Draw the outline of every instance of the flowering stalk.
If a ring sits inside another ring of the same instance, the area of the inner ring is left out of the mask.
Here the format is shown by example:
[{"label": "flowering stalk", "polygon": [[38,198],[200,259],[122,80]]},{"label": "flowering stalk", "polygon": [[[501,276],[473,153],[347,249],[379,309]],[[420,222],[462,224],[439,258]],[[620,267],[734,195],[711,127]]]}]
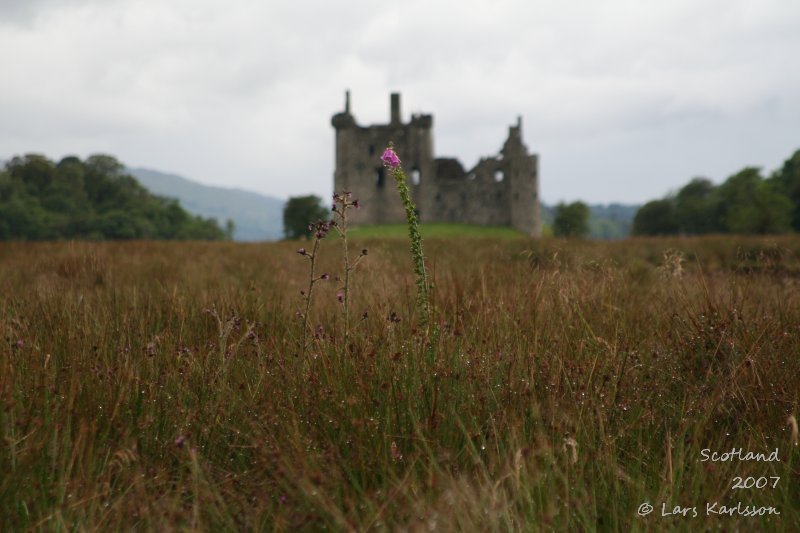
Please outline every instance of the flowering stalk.
[{"label": "flowering stalk", "polygon": [[414,271],[416,275],[417,297],[417,305],[421,314],[420,322],[423,327],[427,326],[431,314],[429,294],[430,290],[426,272],[422,244],[422,239],[419,230],[415,204],[410,196],[410,191],[407,185],[407,178],[401,166],[401,162],[390,143],[382,155],[381,159],[385,167],[391,170],[391,174],[395,181],[406,213],[408,232],[411,243],[411,251],[414,263]]},{"label": "flowering stalk", "polygon": [[298,249],[297,253],[309,259],[310,263],[309,276],[309,281],[307,291],[301,291],[301,295],[305,297],[305,309],[303,315],[302,342],[302,355],[305,356],[307,349],[307,340],[309,317],[312,299],[312,295],[314,286],[318,281],[329,279],[329,274],[325,273],[317,277],[315,273],[316,259],[320,241],[326,236],[332,225],[332,221],[319,221],[309,225],[309,229],[314,233],[314,243],[312,251],[309,252],[303,248]]},{"label": "flowering stalk", "polygon": [[349,337],[349,295],[350,273],[367,253],[367,249],[363,249],[361,253],[351,266],[349,259],[349,252],[347,236],[347,211],[351,208],[360,209],[360,201],[357,199],[351,201],[352,193],[345,191],[341,193],[334,193],[332,210],[336,219],[333,224],[342,239],[343,247],[344,281],[344,285],[338,298],[343,305],[344,323],[344,339],[346,348]]}]

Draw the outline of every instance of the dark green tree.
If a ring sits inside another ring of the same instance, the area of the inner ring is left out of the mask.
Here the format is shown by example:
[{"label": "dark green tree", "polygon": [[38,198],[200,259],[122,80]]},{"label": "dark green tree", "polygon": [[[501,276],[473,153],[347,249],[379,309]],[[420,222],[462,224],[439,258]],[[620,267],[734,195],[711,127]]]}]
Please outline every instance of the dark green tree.
[{"label": "dark green tree", "polygon": [[781,192],[774,182],[764,181],[758,168],[748,167],[727,179],[717,190],[719,211],[719,217],[727,232],[741,234],[762,234],[783,233],[791,230],[792,213],[793,207],[791,200]]},{"label": "dark green tree", "polygon": [[583,238],[587,236],[589,232],[589,224],[590,210],[587,204],[579,201],[569,204],[559,203],[556,207],[553,225],[553,231],[555,236],[560,237],[572,237]]},{"label": "dark green tree", "polygon": [[192,216],[181,208],[176,201],[152,195],[133,178],[124,172],[124,166],[110,155],[91,155],[85,162],[74,156],[65,157],[57,165],[40,155],[30,154],[22,157],[14,157],[0,175],[0,238],[35,240],[73,238],[103,239],[224,239],[225,233],[214,220]]},{"label": "dark green tree", "polygon": [[675,206],[672,198],[652,201],[645,204],[638,210],[634,218],[632,231],[633,235],[668,235],[678,233],[678,225],[676,219]]},{"label": "dark green tree", "polygon": [[284,208],[283,214],[284,234],[287,239],[294,239],[302,237],[310,237],[311,233],[309,226],[312,223],[321,220],[328,220],[330,211],[321,205],[321,199],[315,195],[307,195],[309,196],[293,197],[289,198]]},{"label": "dark green tree", "polygon": [[794,231],[800,231],[800,150],[797,150],[790,158],[785,161],[781,169],[775,172],[771,178],[767,180],[775,189],[780,192],[789,199],[792,204],[791,222],[791,226]]},{"label": "dark green tree", "polygon": [[705,178],[694,178],[678,192],[675,198],[674,205],[675,220],[678,232],[689,235],[696,235],[719,232],[724,229],[718,218],[717,197],[714,193],[715,187],[711,181]]},{"label": "dark green tree", "polygon": [[28,154],[22,157],[15,156],[7,164],[7,171],[10,175],[12,179],[22,184],[25,192],[32,195],[36,195],[46,190],[56,177],[56,167],[53,162],[49,160],[44,156],[37,154]]}]

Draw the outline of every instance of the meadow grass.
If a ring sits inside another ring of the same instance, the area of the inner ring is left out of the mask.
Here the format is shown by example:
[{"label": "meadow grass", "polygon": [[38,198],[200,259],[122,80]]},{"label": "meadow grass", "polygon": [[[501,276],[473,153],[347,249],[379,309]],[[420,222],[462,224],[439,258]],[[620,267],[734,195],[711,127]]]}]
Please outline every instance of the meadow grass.
[{"label": "meadow grass", "polygon": [[[439,332],[428,346],[415,317],[415,280],[405,240],[364,238],[352,231],[353,248],[370,250],[350,280],[351,332],[345,345],[336,283],[318,283],[310,313],[313,334],[303,357],[303,290],[308,282],[307,264],[294,243],[0,243],[0,329],[0,531],[336,530],[477,531],[647,531],[715,529],[796,531],[800,526],[800,452],[788,418],[800,416],[800,238],[636,239],[610,243],[488,238],[446,239],[426,236],[425,246]],[[779,449],[780,462],[700,462],[701,450],[728,451],[733,447],[762,452]],[[705,502],[775,507],[780,516],[705,516]],[[340,243],[329,237],[321,242],[317,271],[338,272]],[[781,477],[774,489],[732,489],[735,477]],[[661,504],[699,507],[698,518],[660,517]],[[637,508],[646,501],[657,507],[652,516],[637,517]]]},{"label": "meadow grass", "polygon": [[[466,224],[444,223],[420,223],[419,228],[423,238],[442,238],[457,237],[461,238],[478,237],[484,237],[520,239],[525,238],[524,234],[510,227],[488,226],[479,226]],[[406,224],[385,224],[383,225],[364,225],[351,228],[352,235],[358,238],[365,239],[369,238],[378,239],[408,238],[408,228]]]}]

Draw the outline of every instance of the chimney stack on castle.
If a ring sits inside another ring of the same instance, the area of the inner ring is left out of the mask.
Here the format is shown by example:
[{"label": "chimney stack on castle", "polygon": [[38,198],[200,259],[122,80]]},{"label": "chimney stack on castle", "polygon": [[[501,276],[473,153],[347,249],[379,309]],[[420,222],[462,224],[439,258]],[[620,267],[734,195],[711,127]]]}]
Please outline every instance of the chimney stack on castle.
[{"label": "chimney stack on castle", "polygon": [[391,100],[390,104],[391,108],[391,124],[401,124],[400,107],[400,93],[391,93]]}]

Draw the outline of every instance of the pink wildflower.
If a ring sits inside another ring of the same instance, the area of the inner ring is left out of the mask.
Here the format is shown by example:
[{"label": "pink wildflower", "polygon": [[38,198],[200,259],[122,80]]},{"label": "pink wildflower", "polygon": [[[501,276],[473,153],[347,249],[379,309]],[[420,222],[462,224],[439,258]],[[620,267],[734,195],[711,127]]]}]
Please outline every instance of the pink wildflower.
[{"label": "pink wildflower", "polygon": [[400,166],[401,162],[399,158],[391,146],[387,147],[382,156],[381,159],[385,166],[389,167],[393,169]]}]

